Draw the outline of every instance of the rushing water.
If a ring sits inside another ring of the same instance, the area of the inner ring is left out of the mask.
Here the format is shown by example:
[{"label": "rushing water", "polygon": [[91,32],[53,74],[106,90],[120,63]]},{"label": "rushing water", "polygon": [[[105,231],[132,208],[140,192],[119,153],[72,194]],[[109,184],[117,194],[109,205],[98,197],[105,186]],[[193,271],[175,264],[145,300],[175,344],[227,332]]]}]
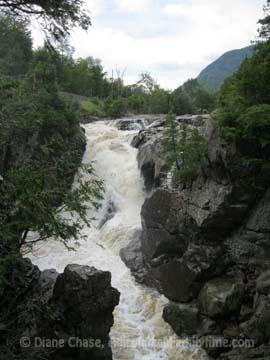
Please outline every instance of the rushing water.
[{"label": "rushing water", "polygon": [[[162,310],[167,300],[155,291],[137,284],[119,256],[120,249],[128,244],[130,240],[137,230],[141,228],[140,212],[145,196],[141,179],[136,160],[137,150],[130,146],[130,141],[135,131],[120,131],[115,126],[115,122],[96,122],[85,126],[87,141],[87,148],[82,162],[94,161],[97,175],[105,181],[105,195],[102,208],[95,214],[96,220],[92,227],[83,229],[83,235],[80,241],[76,243],[77,251],[69,251],[58,241],[50,240],[43,244],[36,245],[31,256],[32,261],[42,269],[54,268],[62,272],[66,265],[72,263],[94,266],[98,269],[111,271],[112,275],[112,285],[120,291],[121,295],[119,306],[115,308],[114,317],[115,322],[110,334],[113,345],[114,360],[169,360],[204,359],[203,354],[176,337],[169,326],[162,320]],[[106,214],[109,203],[115,211],[115,215],[100,228],[99,225]]]}]

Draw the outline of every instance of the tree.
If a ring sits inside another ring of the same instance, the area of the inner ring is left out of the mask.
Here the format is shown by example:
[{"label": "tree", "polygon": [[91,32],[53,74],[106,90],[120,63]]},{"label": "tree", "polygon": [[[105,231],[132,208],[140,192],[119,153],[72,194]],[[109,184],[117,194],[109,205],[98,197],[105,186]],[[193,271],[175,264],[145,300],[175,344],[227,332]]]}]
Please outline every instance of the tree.
[{"label": "tree", "polygon": [[28,70],[32,55],[32,41],[30,33],[27,27],[27,23],[23,21],[19,21],[9,16],[3,16],[3,14],[0,14],[0,74],[5,75],[9,75],[13,76],[22,75],[26,74],[27,70]]},{"label": "tree", "polygon": [[270,159],[270,144],[268,140],[270,136],[270,113],[269,109],[270,103],[270,41],[269,37],[270,15],[270,2],[268,1],[265,10],[265,18],[260,20],[261,28],[259,32],[260,39],[255,48],[253,56],[245,60],[237,72],[231,77],[227,79],[221,89],[218,101],[218,108],[215,117],[217,123],[228,141],[234,140],[241,151],[242,157],[247,159],[248,161],[252,158],[262,165],[261,169],[266,166]]},{"label": "tree", "polygon": [[180,161],[178,148],[179,144],[180,133],[180,129],[176,121],[176,119],[175,115],[171,112],[167,115],[166,120],[165,131],[164,131],[162,139],[162,144],[165,151],[165,152],[167,163],[169,170],[173,169],[175,166],[176,170],[176,171],[180,171]]},{"label": "tree", "polygon": [[176,114],[179,115],[190,114],[194,113],[194,109],[190,98],[187,93],[180,88],[173,92],[170,99],[172,111]]},{"label": "tree", "polygon": [[[0,189],[0,193],[2,202],[0,212],[1,223],[0,227],[1,239],[0,244],[2,256],[21,247],[26,244],[32,244],[53,237],[61,241],[68,247],[68,240],[78,238],[82,225],[82,221],[90,225],[87,215],[88,208],[92,206],[98,206],[98,201],[101,197],[102,183],[93,176],[93,169],[91,165],[82,167],[77,176],[77,184],[71,191],[67,171],[71,174],[76,171],[76,165],[70,163],[71,154],[67,153],[60,158],[54,157],[55,152],[61,151],[61,144],[54,138],[51,143],[43,146],[38,158],[29,160],[17,165],[6,174]],[[27,242],[28,231],[35,232],[35,238]],[[85,172],[92,180],[83,180]],[[74,215],[65,219],[63,212]]]},{"label": "tree", "polygon": [[24,20],[34,16],[40,23],[47,37],[53,36],[54,39],[58,41],[70,33],[70,31],[73,27],[78,26],[85,30],[87,30],[91,24],[90,18],[87,11],[84,8],[84,0],[60,0],[56,1],[48,0],[0,0],[0,10],[13,15]]},{"label": "tree", "polygon": [[175,114],[169,113],[166,119],[166,128],[162,137],[162,143],[169,171],[171,171],[177,184],[179,179],[185,181],[192,178],[204,164],[206,158],[205,156],[207,147],[205,139],[201,136],[196,128],[192,128],[184,124],[179,125],[176,121]]},{"label": "tree", "polygon": [[270,0],[267,0],[267,3],[265,7],[264,8],[264,12],[265,16],[263,19],[259,20],[259,23],[261,26],[259,33],[260,38],[263,40],[269,41],[270,39]]}]

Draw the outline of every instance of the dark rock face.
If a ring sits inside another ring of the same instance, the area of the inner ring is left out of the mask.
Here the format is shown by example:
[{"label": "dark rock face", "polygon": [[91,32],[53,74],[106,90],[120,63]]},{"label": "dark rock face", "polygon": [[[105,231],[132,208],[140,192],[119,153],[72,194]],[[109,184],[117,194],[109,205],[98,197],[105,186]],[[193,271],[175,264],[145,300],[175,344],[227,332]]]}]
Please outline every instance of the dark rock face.
[{"label": "dark rock face", "polygon": [[201,313],[213,319],[218,318],[223,318],[227,316],[234,315],[238,315],[240,311],[242,300],[244,293],[244,285],[241,283],[232,279],[225,279],[220,278],[209,281],[205,284],[199,296],[199,302]]},{"label": "dark rock face", "polygon": [[[214,128],[208,116],[183,116],[176,120],[198,128],[199,133],[204,136],[208,144],[207,161],[192,180],[178,184],[177,189],[164,186],[164,172],[166,177],[166,164],[160,141],[165,121],[159,120],[140,132],[133,140],[133,146],[138,147],[138,164],[150,194],[143,205],[141,213],[143,232],[141,246],[136,248],[136,259],[140,259],[144,272],[144,278],[174,303],[167,306],[164,310],[164,318],[180,336],[186,333],[200,337],[204,347],[211,357],[232,360],[251,359],[269,357],[269,348],[267,344],[270,339],[269,295],[270,291],[270,193],[265,176],[245,167],[241,161],[241,144],[226,144],[218,130]],[[235,339],[249,340],[254,349],[247,347],[234,349],[233,343]],[[190,307],[196,308],[196,317]],[[133,265],[133,272],[138,272]]]},{"label": "dark rock face", "polygon": [[181,337],[190,336],[194,335],[196,332],[198,324],[198,310],[195,306],[183,304],[169,303],[171,304],[166,305],[163,311],[163,316],[164,320],[170,324],[177,335]]},{"label": "dark rock face", "polygon": [[151,270],[152,277],[157,279],[160,291],[172,301],[187,302],[192,299],[196,298],[205,281],[211,277],[209,276],[215,272],[216,257],[219,250],[212,247],[202,246],[198,246],[191,244],[181,259],[174,259],[160,265],[160,266]]},{"label": "dark rock face", "polygon": [[[65,345],[56,350],[49,358],[53,360],[74,359],[99,359],[112,360],[112,355],[109,343],[109,335],[110,329],[113,324],[113,311],[119,302],[119,292],[115,289],[111,287],[111,274],[108,272],[99,271],[92,267],[76,265],[68,265],[65,269],[63,274],[59,274],[54,270],[48,270],[40,272],[37,267],[33,267],[38,274],[33,280],[33,286],[25,301],[25,309],[30,309],[23,312],[19,322],[19,328],[24,330],[21,336],[26,336],[31,338],[34,345],[34,338],[60,339],[65,341]],[[81,347],[70,346],[69,340],[77,338],[83,340],[87,339],[92,341],[95,346]],[[30,352],[37,349],[32,347],[23,351]]]},{"label": "dark rock face", "polygon": [[258,278],[256,283],[256,287],[257,291],[259,294],[268,295],[270,291],[270,270],[263,272]]},{"label": "dark rock face", "polygon": [[255,305],[256,307],[253,315],[251,319],[241,324],[241,329],[246,337],[254,340],[256,344],[262,344],[269,341],[270,335],[270,299],[267,297],[262,295],[258,299]]},{"label": "dark rock face", "polygon": [[195,232],[195,228],[192,234],[192,225],[191,223],[184,227],[179,228],[179,214],[181,207],[181,199],[163,190],[157,190],[150,198],[146,199],[141,211],[143,231],[142,244],[142,249],[146,258],[150,260],[164,253],[183,254],[187,246],[187,239],[189,235],[193,236]]}]

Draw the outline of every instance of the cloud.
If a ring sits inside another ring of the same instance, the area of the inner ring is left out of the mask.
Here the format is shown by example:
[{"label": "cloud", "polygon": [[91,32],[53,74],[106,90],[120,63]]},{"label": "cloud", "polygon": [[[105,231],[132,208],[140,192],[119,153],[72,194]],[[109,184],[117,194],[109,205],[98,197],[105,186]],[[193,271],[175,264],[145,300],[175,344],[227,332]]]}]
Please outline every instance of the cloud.
[{"label": "cloud", "polygon": [[117,67],[121,70],[126,69],[126,79],[128,83],[134,82],[138,74],[144,71],[149,71],[156,80],[164,87],[173,88],[177,87],[187,79],[191,77],[196,77],[202,69],[226,51],[246,46],[256,37],[257,21],[262,15],[262,9],[266,0],[138,0],[87,0],[88,7],[92,12],[93,27],[86,33],[76,29],[73,33],[72,44],[76,50],[76,55],[82,57],[91,55],[101,59],[106,71],[110,72],[113,68]]},{"label": "cloud", "polygon": [[140,12],[148,10],[151,6],[152,4],[152,0],[115,0],[115,5],[119,10],[124,11],[130,13],[140,13]]}]

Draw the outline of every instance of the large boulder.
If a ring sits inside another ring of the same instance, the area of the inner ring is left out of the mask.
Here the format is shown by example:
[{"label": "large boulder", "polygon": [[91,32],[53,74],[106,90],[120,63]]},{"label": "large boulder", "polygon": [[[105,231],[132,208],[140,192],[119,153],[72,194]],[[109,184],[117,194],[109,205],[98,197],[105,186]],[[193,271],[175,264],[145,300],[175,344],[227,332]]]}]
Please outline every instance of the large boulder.
[{"label": "large boulder", "polygon": [[173,329],[178,336],[182,337],[195,335],[197,333],[198,325],[198,309],[196,306],[188,304],[182,304],[170,303],[165,306],[163,313],[163,318],[166,322],[170,324]]},{"label": "large boulder", "polygon": [[139,167],[143,176],[146,190],[149,191],[153,188],[160,185],[163,174],[161,173],[165,172],[167,167],[165,159],[164,159],[162,146],[160,140],[160,136],[161,135],[157,134],[152,137],[147,142],[141,141],[141,145],[138,152],[137,158]]},{"label": "large boulder", "polygon": [[181,302],[187,302],[192,299],[196,298],[204,283],[216,273],[218,259],[222,249],[209,246],[191,244],[181,259],[178,258],[170,260],[159,266],[151,270],[152,277],[157,279],[158,289],[167,297],[172,301]]},{"label": "large boulder", "polygon": [[[49,355],[52,360],[74,359],[89,360],[112,360],[112,354],[109,342],[109,335],[110,329],[113,324],[113,311],[119,300],[119,292],[111,286],[111,276],[109,272],[99,271],[92,267],[76,265],[68,265],[60,276],[55,270],[47,270],[40,272],[37,267],[29,267],[32,283],[21,307],[21,314],[18,320],[18,331],[20,336],[29,338],[32,345],[28,348],[22,348],[25,358],[34,352],[39,353],[42,349],[35,339],[52,339],[65,342],[58,348],[54,348],[54,353]],[[77,338],[82,341],[87,339],[90,345],[85,347],[68,342]]]},{"label": "large boulder", "polygon": [[119,302],[119,292],[115,289],[111,287],[111,276],[110,272],[99,271],[92,267],[76,265],[75,264],[66,266],[63,274],[60,274],[56,281],[51,303],[53,308],[58,310],[62,315],[63,320],[57,321],[57,329],[61,328],[65,338],[77,337],[81,339],[94,339],[102,342],[98,347],[94,347],[89,349],[80,348],[70,351],[82,359],[89,359],[89,355],[93,359],[111,359],[111,351],[109,343],[109,333],[110,329],[113,324],[113,311],[115,307]]},{"label": "large boulder", "polygon": [[152,196],[146,199],[141,212],[143,232],[142,243],[142,250],[145,257],[150,260],[162,254],[172,253],[175,255],[182,255],[186,249],[189,242],[196,237],[196,228],[189,217],[185,214],[183,201],[179,195],[160,189],[155,191]]},{"label": "large boulder", "polygon": [[202,314],[206,315],[210,318],[223,318],[239,314],[244,293],[244,286],[239,280],[218,278],[210,281],[206,283],[200,293],[199,298],[200,310]]}]

